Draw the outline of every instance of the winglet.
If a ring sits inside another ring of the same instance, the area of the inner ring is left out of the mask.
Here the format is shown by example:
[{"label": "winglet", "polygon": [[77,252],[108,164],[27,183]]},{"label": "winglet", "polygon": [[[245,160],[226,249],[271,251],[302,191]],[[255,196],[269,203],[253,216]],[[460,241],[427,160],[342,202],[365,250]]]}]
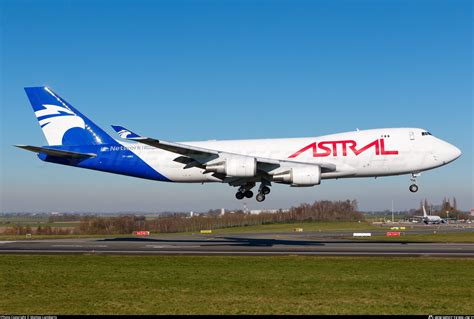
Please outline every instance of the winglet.
[{"label": "winglet", "polygon": [[112,127],[118,134],[121,138],[126,139],[141,139],[145,138],[141,136],[121,126],[112,125]]}]

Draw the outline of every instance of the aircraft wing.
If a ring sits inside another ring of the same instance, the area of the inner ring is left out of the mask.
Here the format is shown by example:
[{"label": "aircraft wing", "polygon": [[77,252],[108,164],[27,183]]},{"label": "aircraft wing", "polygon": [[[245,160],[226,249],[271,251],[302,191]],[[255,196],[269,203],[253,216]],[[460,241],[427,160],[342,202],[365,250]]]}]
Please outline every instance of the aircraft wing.
[{"label": "aircraft wing", "polygon": [[[210,149],[179,143],[169,142],[165,141],[141,136],[121,126],[112,125],[113,128],[122,138],[138,142],[188,157],[201,164],[211,161],[220,157],[225,157],[234,155],[243,156],[247,155],[243,155]],[[336,171],[336,167],[334,164],[326,163],[307,163],[258,157],[255,157],[260,170],[267,171],[272,170],[284,166],[299,166],[303,165],[308,166],[320,166],[322,172],[332,172]],[[176,160],[182,162],[179,158]]]},{"label": "aircraft wing", "polygon": [[84,159],[94,157],[96,157],[96,154],[90,153],[83,153],[68,151],[49,148],[41,147],[26,145],[15,145],[16,147],[38,153],[43,153],[52,156],[64,158],[75,159]]},{"label": "aircraft wing", "polygon": [[204,156],[210,156],[217,155],[220,153],[217,151],[198,147],[177,143],[164,141],[146,137],[144,137],[132,132],[124,127],[112,125],[113,128],[120,136],[122,138],[138,142],[154,147],[169,151],[175,153],[187,156],[197,155]]}]

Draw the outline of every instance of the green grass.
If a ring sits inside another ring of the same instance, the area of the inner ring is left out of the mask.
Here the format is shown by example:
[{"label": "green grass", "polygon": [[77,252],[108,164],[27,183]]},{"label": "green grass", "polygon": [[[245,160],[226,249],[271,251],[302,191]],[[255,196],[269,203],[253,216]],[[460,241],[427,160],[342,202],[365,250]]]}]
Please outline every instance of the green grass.
[{"label": "green grass", "polygon": [[474,232],[457,232],[455,233],[417,234],[403,234],[399,237],[376,236],[368,237],[358,237],[360,238],[347,237],[347,239],[368,240],[372,240],[381,241],[379,240],[388,241],[408,241],[431,242],[440,242],[463,243],[474,243]]},{"label": "green grass", "polygon": [[0,224],[0,227],[6,228],[4,227],[22,226],[27,227],[25,226],[36,227],[40,226],[42,227],[46,226],[55,227],[76,227],[80,225],[80,221],[55,222],[43,221],[25,220],[26,221],[21,221],[13,222],[9,224]]},{"label": "green grass", "polygon": [[451,314],[469,314],[474,312],[472,298],[474,287],[474,259],[440,258],[386,258],[304,257],[300,256],[280,257],[215,257],[126,256],[9,256],[0,256],[0,313],[45,314]]},{"label": "green grass", "polygon": [[0,215],[0,223],[7,222],[15,223],[29,221],[41,222],[42,221],[48,221],[48,217],[46,216],[9,216],[7,217],[2,215],[1,217]]},{"label": "green grass", "polygon": [[304,231],[323,231],[346,230],[369,230],[384,229],[379,226],[375,226],[369,223],[365,222],[294,222],[296,223],[273,224],[228,228],[216,229],[212,232],[216,234],[239,233],[268,232],[294,232],[294,228],[303,228]]},{"label": "green grass", "polygon": [[[252,226],[215,229],[208,236],[232,234],[243,233],[261,233],[270,232],[275,233],[294,232],[294,228],[303,228],[304,232],[317,231],[323,232],[328,231],[368,231],[379,230],[390,231],[390,226],[376,226],[366,222],[300,222],[296,223],[272,224]],[[404,234],[400,237],[394,237],[378,236],[359,238],[354,239],[367,240],[402,241],[424,241],[441,242],[474,243],[474,232],[439,233],[444,229],[438,230],[433,228],[432,230],[439,232],[435,234],[408,234],[412,228],[406,225],[406,230],[400,230]],[[133,236],[132,234],[108,235],[33,235],[30,239],[23,235],[10,235],[0,234],[0,240],[49,239],[72,238],[86,238],[109,237],[129,237]],[[174,233],[152,233],[152,236],[164,236],[171,235]],[[189,232],[185,233],[179,233],[190,235],[194,233]],[[347,237],[347,239],[353,239],[352,237]],[[195,235],[200,232],[194,232]]]},{"label": "green grass", "polygon": [[27,238],[26,235],[10,235],[0,234],[0,241],[26,240],[30,240],[51,239],[57,239],[80,238],[105,238],[128,237],[136,237],[132,234],[123,234],[101,235],[81,235],[77,234],[63,235],[33,235]]},{"label": "green grass", "polygon": [[[357,222],[301,222],[299,223],[269,224],[263,225],[225,228],[212,230],[212,234],[229,234],[242,233],[265,232],[294,232],[294,228],[302,228],[306,231],[321,231],[344,230],[371,230],[382,229],[378,226],[373,226],[372,224],[364,222],[359,223]],[[67,238],[103,237],[103,235],[34,235],[31,239]],[[20,240],[27,238],[23,235],[8,235],[0,234],[0,240]],[[165,235],[170,233],[156,233],[152,235]],[[125,234],[123,235],[110,235],[113,236],[131,236],[131,234]],[[186,232],[181,234],[191,234],[194,232]],[[54,223],[53,227],[57,227]]]}]

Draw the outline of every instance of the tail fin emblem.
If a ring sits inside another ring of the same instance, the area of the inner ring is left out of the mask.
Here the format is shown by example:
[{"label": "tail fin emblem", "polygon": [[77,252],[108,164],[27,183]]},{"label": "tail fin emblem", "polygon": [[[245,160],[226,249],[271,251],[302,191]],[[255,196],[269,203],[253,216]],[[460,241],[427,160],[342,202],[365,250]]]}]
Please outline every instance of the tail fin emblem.
[{"label": "tail fin emblem", "polygon": [[127,130],[123,129],[124,130],[119,130],[121,131],[117,132],[118,134],[121,138],[126,139],[128,136],[133,134],[133,133]]},{"label": "tail fin emblem", "polygon": [[72,128],[78,128],[85,129],[85,124],[84,120],[69,109],[63,106],[47,104],[43,104],[44,109],[36,111],[35,114],[43,131],[44,131],[50,145],[61,145],[64,134]]}]

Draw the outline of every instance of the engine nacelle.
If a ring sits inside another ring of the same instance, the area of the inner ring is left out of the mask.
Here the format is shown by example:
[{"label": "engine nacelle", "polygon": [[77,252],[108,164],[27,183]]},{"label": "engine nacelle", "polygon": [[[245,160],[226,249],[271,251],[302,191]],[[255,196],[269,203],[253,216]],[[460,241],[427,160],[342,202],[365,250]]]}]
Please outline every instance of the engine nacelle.
[{"label": "engine nacelle", "polygon": [[206,165],[206,170],[208,171],[220,173],[227,175],[225,176],[246,177],[251,177],[256,176],[257,166],[256,158],[244,156],[234,156],[225,159],[225,160],[220,162]]},{"label": "engine nacelle", "polygon": [[278,174],[273,175],[273,180],[276,182],[287,183],[293,186],[310,186],[319,185],[321,180],[321,170],[319,166],[310,166],[306,167],[300,167],[292,168],[288,171],[284,173]]}]

